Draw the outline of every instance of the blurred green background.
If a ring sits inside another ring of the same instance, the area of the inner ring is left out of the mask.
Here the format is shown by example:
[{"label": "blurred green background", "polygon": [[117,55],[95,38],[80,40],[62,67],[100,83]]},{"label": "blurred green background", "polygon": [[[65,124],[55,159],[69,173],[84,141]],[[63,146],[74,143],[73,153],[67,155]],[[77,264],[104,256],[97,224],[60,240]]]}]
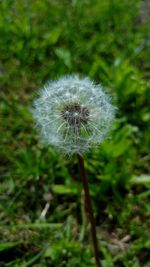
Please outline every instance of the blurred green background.
[{"label": "blurred green background", "polygon": [[81,207],[82,198],[81,193],[82,188],[76,158],[67,158],[59,154],[51,148],[43,145],[35,128],[35,123],[30,113],[33,99],[37,96],[38,89],[48,80],[57,78],[64,74],[75,73],[91,77],[97,82],[101,82],[113,97],[113,102],[118,108],[116,125],[111,139],[105,141],[97,150],[90,153],[85,157],[97,226],[98,237],[100,242],[100,254],[103,267],[150,267],[150,241],[149,230],[150,226],[149,213],[150,180],[149,147],[150,136],[148,127],[150,120],[149,106],[150,90],[149,75],[150,65],[149,32],[150,24],[149,13],[150,5],[149,1],[129,0],[61,0],[0,0],[0,95],[1,99],[0,110],[1,115],[0,162],[1,181],[0,188],[0,266],[24,267],[28,266],[41,267],[47,266],[54,267],[94,267],[94,261],[86,234],[84,219],[84,213]]}]

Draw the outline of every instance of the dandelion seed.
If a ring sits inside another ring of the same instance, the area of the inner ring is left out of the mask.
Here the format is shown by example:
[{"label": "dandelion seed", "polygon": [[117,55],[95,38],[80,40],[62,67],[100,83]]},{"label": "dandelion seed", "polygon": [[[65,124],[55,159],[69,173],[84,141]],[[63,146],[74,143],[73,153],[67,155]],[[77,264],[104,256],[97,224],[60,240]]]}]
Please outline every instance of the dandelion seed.
[{"label": "dandelion seed", "polygon": [[52,145],[66,154],[72,154],[77,153],[82,154],[87,151],[92,147],[96,146],[102,142],[107,135],[112,126],[112,122],[114,119],[115,108],[111,103],[111,99],[103,90],[102,86],[96,84],[88,78],[81,78],[77,75],[73,75],[69,76],[66,76],[54,82],[50,82],[40,91],[40,95],[38,99],[34,101],[34,106],[33,113],[44,139],[48,144]]}]

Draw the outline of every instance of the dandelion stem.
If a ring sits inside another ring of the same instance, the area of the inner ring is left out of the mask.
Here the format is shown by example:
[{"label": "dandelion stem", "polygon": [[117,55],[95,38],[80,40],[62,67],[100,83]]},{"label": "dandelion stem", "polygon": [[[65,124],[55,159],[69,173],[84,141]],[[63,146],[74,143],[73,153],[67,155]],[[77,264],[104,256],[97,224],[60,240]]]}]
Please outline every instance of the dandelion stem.
[{"label": "dandelion stem", "polygon": [[97,266],[97,267],[101,267],[100,259],[99,258],[98,243],[96,233],[96,227],[94,218],[92,205],[91,198],[89,190],[87,175],[84,165],[84,161],[82,156],[78,154],[78,160],[80,168],[81,176],[84,190],[85,194],[85,198],[87,206],[87,209],[91,226],[91,233],[93,245],[94,255],[95,255],[95,259]]}]

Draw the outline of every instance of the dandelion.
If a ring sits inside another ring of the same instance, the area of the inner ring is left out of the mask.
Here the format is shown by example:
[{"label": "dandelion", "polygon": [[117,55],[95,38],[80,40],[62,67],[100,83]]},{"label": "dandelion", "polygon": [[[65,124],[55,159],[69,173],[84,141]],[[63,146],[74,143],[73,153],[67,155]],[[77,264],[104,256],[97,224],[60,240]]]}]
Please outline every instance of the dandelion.
[{"label": "dandelion", "polygon": [[80,79],[77,75],[72,76],[66,76],[56,81],[47,83],[41,91],[40,96],[34,103],[34,108],[33,113],[41,132],[42,136],[46,143],[51,145],[62,152],[69,155],[77,153],[81,155],[92,147],[96,146],[102,142],[111,128],[115,109],[111,102],[110,98],[103,90],[102,85],[97,85],[88,78],[84,78]]},{"label": "dandelion", "polygon": [[55,81],[47,83],[41,91],[38,99],[34,101],[34,106],[33,113],[42,136],[46,143],[51,145],[62,152],[69,155],[73,154],[77,155],[80,168],[86,203],[86,213],[87,209],[91,226],[91,233],[96,264],[100,267],[101,265],[99,257],[98,243],[96,233],[96,227],[93,212],[87,177],[86,171],[84,165],[83,154],[93,147],[95,147],[101,143],[106,137],[109,131],[112,127],[112,123],[114,119],[115,108],[111,103],[111,98],[104,91],[101,85],[96,84],[88,78],[81,78],[77,75],[70,76],[66,76]]}]

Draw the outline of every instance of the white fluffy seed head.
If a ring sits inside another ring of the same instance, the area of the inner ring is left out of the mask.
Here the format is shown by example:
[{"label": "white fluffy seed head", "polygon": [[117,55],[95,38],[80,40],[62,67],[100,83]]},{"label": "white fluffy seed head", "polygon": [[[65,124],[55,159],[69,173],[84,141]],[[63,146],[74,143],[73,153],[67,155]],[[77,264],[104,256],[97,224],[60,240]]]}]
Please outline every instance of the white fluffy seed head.
[{"label": "white fluffy seed head", "polygon": [[90,149],[91,147],[96,146],[102,142],[111,128],[112,126],[112,121],[114,120],[115,108],[111,103],[111,99],[103,90],[102,86],[94,84],[89,78],[81,78],[77,75],[71,75],[60,78],[56,81],[50,82],[44,86],[44,87],[40,92],[39,98],[34,101],[33,115],[37,122],[37,124],[45,141],[49,144],[55,147],[66,154],[71,154],[78,153],[82,154]]}]

